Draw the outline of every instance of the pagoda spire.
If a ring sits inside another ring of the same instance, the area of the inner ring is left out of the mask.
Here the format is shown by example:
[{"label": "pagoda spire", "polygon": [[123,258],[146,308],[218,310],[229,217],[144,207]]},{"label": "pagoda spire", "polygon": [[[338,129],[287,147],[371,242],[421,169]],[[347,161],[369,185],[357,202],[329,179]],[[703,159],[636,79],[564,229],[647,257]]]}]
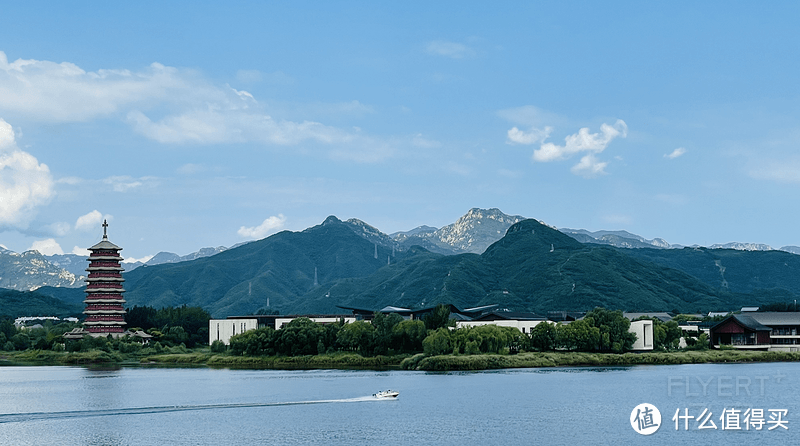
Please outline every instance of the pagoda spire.
[{"label": "pagoda spire", "polygon": [[104,221],[102,225],[104,233],[103,235],[103,239],[107,240],[107,230],[108,224],[106,219],[104,219]]}]

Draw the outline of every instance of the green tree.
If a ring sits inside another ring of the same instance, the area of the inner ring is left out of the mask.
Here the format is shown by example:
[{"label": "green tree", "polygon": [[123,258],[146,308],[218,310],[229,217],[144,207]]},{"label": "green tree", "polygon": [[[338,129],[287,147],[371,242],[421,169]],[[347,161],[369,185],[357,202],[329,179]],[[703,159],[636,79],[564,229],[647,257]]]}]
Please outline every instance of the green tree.
[{"label": "green tree", "polygon": [[353,351],[357,351],[363,355],[371,354],[375,340],[376,334],[376,330],[374,326],[368,322],[364,321],[356,321],[345,325],[339,330],[337,337],[338,344],[347,350]]},{"label": "green tree", "polygon": [[601,342],[601,334],[600,329],[594,326],[585,319],[573,321],[568,324],[558,326],[557,334],[557,344],[562,348],[567,350],[592,351],[598,349]]},{"label": "green tree", "polygon": [[601,307],[598,307],[587,313],[584,320],[600,330],[600,341],[597,348],[602,351],[612,351],[618,353],[628,351],[632,348],[636,338],[635,334],[630,332],[630,321],[623,314],[620,310],[611,311]]},{"label": "green tree", "polygon": [[450,318],[450,311],[449,306],[443,304],[439,304],[429,313],[423,318],[425,326],[428,330],[435,330],[446,327],[454,327],[456,322],[455,319]]},{"label": "green tree", "polygon": [[419,320],[403,320],[394,326],[392,330],[392,344],[397,351],[408,353],[423,352],[423,342],[427,335],[427,330],[423,321]]},{"label": "green tree", "polygon": [[430,356],[449,354],[453,351],[450,335],[451,337],[450,331],[446,328],[439,328],[429,333],[427,337],[422,342],[425,355]]},{"label": "green tree", "polygon": [[555,324],[546,321],[537,324],[530,332],[531,346],[535,349],[541,351],[552,351],[556,349],[557,335],[557,328]]},{"label": "green tree", "polygon": [[312,355],[317,353],[319,340],[324,339],[325,329],[320,325],[315,323],[308,318],[302,317],[293,320],[276,331],[275,336],[275,350],[277,354],[291,356]]},{"label": "green tree", "polygon": [[27,334],[23,332],[19,332],[11,337],[10,340],[13,345],[15,350],[19,351],[26,350],[31,347],[31,342],[30,338]]},{"label": "green tree", "polygon": [[404,320],[403,317],[396,313],[392,313],[387,315],[379,312],[374,315],[372,324],[375,328],[375,339],[374,352],[377,354],[386,354],[391,348],[393,351],[393,330],[395,326]]},{"label": "green tree", "polygon": [[211,352],[216,353],[222,353],[226,352],[227,348],[227,346],[223,341],[219,340],[214,340],[216,341],[213,341],[210,347]]}]

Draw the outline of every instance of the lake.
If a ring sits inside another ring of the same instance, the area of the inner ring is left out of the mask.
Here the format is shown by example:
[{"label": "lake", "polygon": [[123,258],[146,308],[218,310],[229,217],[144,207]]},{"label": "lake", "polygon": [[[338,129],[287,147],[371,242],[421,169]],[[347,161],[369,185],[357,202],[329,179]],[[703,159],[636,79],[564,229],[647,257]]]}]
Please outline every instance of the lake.
[{"label": "lake", "polygon": [[[95,370],[79,367],[0,367],[0,443],[24,445],[61,444],[75,445],[226,444],[426,444],[449,445],[490,444],[613,444],[623,442],[658,445],[693,444],[800,444],[800,363],[757,363],[660,366],[519,369],[494,371],[446,373],[334,370],[295,371],[128,367],[115,370]],[[649,437],[638,434],[631,425],[631,413],[640,403],[650,403],[660,410],[662,418],[659,429]],[[397,400],[375,400],[371,394],[388,388],[401,392]],[[698,416],[706,409],[715,428],[699,429]],[[741,427],[737,430],[722,429],[721,416],[726,409],[740,412],[728,412],[727,427]],[[755,414],[750,430],[745,429],[744,412]],[[763,412],[761,430],[756,430],[760,408]],[[680,410],[679,430],[671,418]]]}]

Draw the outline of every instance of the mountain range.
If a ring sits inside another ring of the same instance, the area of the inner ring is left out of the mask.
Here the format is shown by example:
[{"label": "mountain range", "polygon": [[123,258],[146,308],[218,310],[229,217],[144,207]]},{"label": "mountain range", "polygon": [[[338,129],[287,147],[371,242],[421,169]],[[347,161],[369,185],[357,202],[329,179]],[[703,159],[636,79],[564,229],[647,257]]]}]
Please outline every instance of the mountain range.
[{"label": "mountain range", "polygon": [[[691,247],[678,249],[661,239],[648,240],[625,231],[558,230],[535,220],[506,215],[496,209],[472,209],[454,223],[438,229],[427,226],[388,235],[358,219],[342,221],[332,215],[321,224],[299,232],[282,231],[265,239],[229,248],[208,248],[183,257],[162,252],[145,265],[125,272],[128,305],[174,306],[187,304],[205,307],[216,317],[252,313],[259,309],[282,312],[340,312],[338,306],[377,308],[387,305],[415,307],[447,302],[466,307],[494,303],[519,311],[584,310],[595,306],[644,311],[690,311],[726,308],[796,298],[800,293],[800,256],[775,250],[753,251]],[[0,250],[0,287],[27,290],[49,285],[37,291],[78,308],[84,296],[81,288],[76,275],[54,265],[66,265],[69,258],[59,257],[49,260],[34,251],[18,254]],[[23,259],[30,259],[36,274],[27,274],[28,281],[3,281],[7,271],[24,274]],[[5,256],[17,260],[16,269],[4,267]]]}]

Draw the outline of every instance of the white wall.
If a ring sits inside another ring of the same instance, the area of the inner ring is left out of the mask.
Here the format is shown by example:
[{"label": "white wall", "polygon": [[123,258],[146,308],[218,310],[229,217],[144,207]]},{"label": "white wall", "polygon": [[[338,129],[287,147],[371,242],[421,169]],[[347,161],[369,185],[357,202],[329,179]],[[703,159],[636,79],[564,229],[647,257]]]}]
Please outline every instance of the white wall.
[{"label": "white wall", "polygon": [[258,328],[258,319],[211,319],[209,322],[209,345],[211,345],[214,341],[219,340],[229,345],[230,339],[233,335],[240,334],[246,331],[253,330]]},{"label": "white wall", "polygon": [[[340,319],[344,319],[345,323],[355,322],[356,320],[355,316],[350,317],[309,317],[310,320],[316,323],[321,324],[326,324],[337,323]],[[283,325],[287,324],[296,318],[275,318],[275,326],[276,330],[282,328]]]},{"label": "white wall", "polygon": [[514,327],[526,334],[530,334],[533,327],[544,321],[538,320],[534,321],[504,320],[496,320],[492,321],[456,321],[456,328],[481,326],[486,325],[495,325],[505,327]]},{"label": "white wall", "polygon": [[637,338],[632,347],[632,351],[642,351],[653,350],[654,346],[653,331],[653,321],[651,320],[632,321],[628,332],[636,334]]}]

